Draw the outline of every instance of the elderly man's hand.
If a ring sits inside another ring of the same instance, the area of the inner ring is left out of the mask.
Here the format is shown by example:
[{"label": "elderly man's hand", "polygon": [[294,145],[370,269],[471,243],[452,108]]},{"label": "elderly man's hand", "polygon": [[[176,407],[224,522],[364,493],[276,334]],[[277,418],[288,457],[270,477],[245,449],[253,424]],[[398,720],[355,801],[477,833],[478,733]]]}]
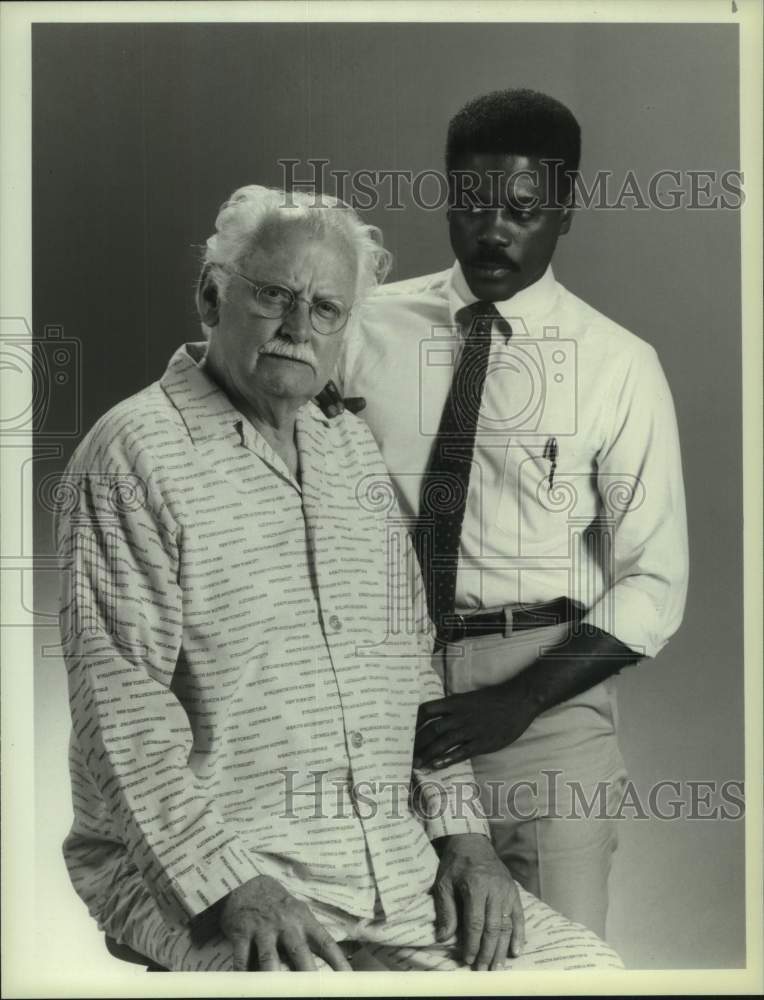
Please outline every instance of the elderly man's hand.
[{"label": "elderly man's hand", "polygon": [[308,906],[291,895],[277,880],[261,874],[233,891],[226,898],[220,913],[220,928],[234,948],[234,971],[246,971],[254,968],[260,971],[279,971],[282,954],[292,969],[299,971],[313,971],[317,968],[313,956],[319,955],[336,971],[353,971],[339,946],[315,918]]},{"label": "elderly man's hand", "polygon": [[436,905],[437,939],[443,940],[460,930],[463,959],[467,965],[474,965],[477,971],[503,969],[508,952],[513,957],[519,956],[525,943],[525,924],[522,906],[516,886],[507,868],[499,859],[489,841],[483,834],[456,834],[441,840],[440,865],[432,891]]}]

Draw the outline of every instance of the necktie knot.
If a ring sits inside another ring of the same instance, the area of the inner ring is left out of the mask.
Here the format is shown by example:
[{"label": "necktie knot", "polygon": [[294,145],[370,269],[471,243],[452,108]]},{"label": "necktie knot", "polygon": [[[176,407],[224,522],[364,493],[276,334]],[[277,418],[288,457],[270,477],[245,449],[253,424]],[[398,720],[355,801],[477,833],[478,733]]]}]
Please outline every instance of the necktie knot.
[{"label": "necktie knot", "polygon": [[490,335],[493,325],[504,335],[507,341],[512,333],[511,325],[503,318],[493,303],[488,301],[479,300],[459,310],[456,314],[456,318],[467,339],[478,336]]}]

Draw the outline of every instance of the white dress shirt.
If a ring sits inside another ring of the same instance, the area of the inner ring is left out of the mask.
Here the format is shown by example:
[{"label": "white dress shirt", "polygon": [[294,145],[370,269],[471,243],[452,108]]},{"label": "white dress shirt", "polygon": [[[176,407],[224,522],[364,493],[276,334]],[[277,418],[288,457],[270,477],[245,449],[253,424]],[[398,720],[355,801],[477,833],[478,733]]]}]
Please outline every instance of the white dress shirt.
[{"label": "white dress shirt", "polygon": [[75,820],[64,851],[73,884],[94,915],[118,937],[136,902],[135,885],[148,886],[168,924],[179,926],[258,873],[273,876],[298,895],[362,919],[403,913],[431,887],[439,861],[429,839],[462,831],[487,834],[487,822],[466,801],[474,778],[468,762],[421,781],[418,815],[408,805],[417,706],[444,693],[430,662],[432,646],[413,610],[421,584],[405,530],[391,531],[396,508],[382,460],[366,424],[349,414],[329,422],[313,403],[298,411],[296,436],[301,468],[300,482],[198,364],[204,345],[187,345],[176,353],[162,379],[105,414],[77,449],[62,484],[57,530],[63,565],[62,629],[73,722],[70,756]]},{"label": "white dress shirt", "polygon": [[[545,601],[564,596],[580,601],[588,610],[586,619],[643,655],[655,656],[680,624],[685,602],[688,571],[685,504],[676,418],[669,388],[654,348],[584,303],[556,281],[550,266],[540,280],[495,307],[513,328],[509,340],[495,327],[479,418],[459,556],[456,609],[466,611]],[[463,339],[455,318],[457,311],[474,300],[457,261],[451,270],[382,287],[361,306],[348,334],[336,378],[345,396],[365,396],[368,405],[361,415],[372,429],[409,519],[417,514],[420,488]]]}]

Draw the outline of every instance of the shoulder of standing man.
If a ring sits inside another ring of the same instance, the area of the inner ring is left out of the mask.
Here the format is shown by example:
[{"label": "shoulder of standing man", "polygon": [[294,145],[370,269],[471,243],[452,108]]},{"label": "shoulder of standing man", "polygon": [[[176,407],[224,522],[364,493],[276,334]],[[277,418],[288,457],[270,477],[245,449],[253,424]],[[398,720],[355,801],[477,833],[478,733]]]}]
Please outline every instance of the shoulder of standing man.
[{"label": "shoulder of standing man", "polygon": [[605,348],[609,347],[627,353],[633,351],[639,353],[648,348],[652,349],[648,341],[641,336],[628,329],[571,291],[558,280],[555,281],[556,299],[554,310],[555,321],[560,323],[560,336],[574,336],[581,340],[588,338],[599,347]]},{"label": "shoulder of standing man", "polygon": [[417,276],[393,282],[389,282],[378,286],[368,298],[364,300],[363,306],[371,305],[381,300],[397,297],[403,297],[430,292],[438,293],[447,288],[452,269],[450,266],[444,270],[430,274]]},{"label": "shoulder of standing man", "polygon": [[383,366],[390,370],[405,362],[410,351],[417,350],[423,329],[428,330],[433,323],[448,323],[447,307],[449,280],[452,271],[450,267],[442,271],[381,285],[365,298],[354,311],[343,342],[335,380],[339,386],[344,386],[344,395],[352,395],[352,385],[362,373]]}]

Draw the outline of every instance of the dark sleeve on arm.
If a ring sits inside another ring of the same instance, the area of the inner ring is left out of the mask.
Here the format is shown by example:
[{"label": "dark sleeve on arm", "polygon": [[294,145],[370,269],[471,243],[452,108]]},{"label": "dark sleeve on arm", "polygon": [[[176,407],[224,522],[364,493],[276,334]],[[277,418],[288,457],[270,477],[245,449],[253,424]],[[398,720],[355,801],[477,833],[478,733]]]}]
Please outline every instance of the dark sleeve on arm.
[{"label": "dark sleeve on arm", "polygon": [[610,634],[590,625],[579,626],[563,641],[549,649],[538,658],[530,668],[522,672],[508,683],[514,695],[535,704],[538,714],[587,690],[640,659],[640,655]]}]

